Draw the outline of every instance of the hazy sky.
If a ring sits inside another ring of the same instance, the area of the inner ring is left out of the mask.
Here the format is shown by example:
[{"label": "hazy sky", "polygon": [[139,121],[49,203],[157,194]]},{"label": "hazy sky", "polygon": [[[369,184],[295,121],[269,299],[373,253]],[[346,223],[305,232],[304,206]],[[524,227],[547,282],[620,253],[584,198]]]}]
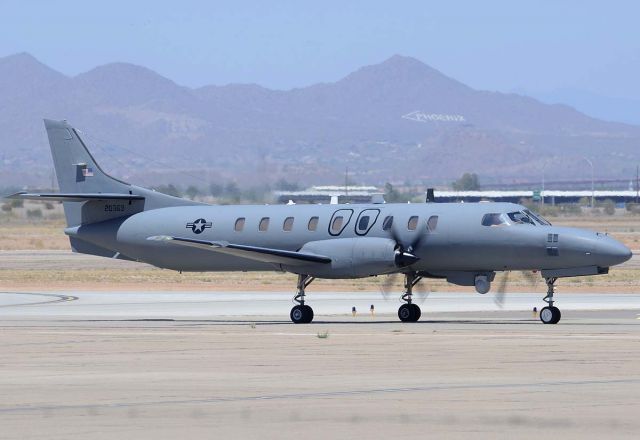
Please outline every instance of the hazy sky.
[{"label": "hazy sky", "polygon": [[106,62],[123,61],[144,65],[184,85],[193,86],[246,82],[284,89],[338,79],[362,65],[377,63],[396,53],[412,56],[476,88],[506,91],[521,89],[534,92],[573,87],[605,95],[640,99],[640,2],[634,1],[426,1],[276,1],[108,1],[104,2],[0,0],[0,56],[25,51],[65,74],[74,75]]}]

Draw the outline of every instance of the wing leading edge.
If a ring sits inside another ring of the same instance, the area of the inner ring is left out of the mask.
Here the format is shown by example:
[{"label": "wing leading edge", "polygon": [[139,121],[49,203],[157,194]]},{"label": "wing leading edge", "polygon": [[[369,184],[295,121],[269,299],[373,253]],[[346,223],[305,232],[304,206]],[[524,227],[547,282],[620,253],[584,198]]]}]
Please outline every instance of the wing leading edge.
[{"label": "wing leading edge", "polygon": [[328,264],[332,262],[331,258],[325,256],[307,253],[277,249],[252,246],[233,244],[222,241],[218,242],[170,236],[152,236],[147,238],[148,240],[165,242],[181,246],[192,247],[209,251],[231,255],[267,263],[291,265],[302,265],[311,263]]}]

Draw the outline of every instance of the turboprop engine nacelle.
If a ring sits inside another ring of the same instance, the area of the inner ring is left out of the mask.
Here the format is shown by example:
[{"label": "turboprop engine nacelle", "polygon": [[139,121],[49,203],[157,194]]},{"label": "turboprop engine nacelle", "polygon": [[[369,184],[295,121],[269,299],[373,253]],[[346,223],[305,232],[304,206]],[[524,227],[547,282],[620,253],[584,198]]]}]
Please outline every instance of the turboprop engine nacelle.
[{"label": "turboprop engine nacelle", "polygon": [[418,261],[417,257],[407,253],[399,254],[396,242],[391,239],[371,237],[358,237],[307,242],[299,251],[306,253],[312,253],[326,256],[332,259],[331,264],[324,265],[316,264],[311,264],[307,266],[288,267],[290,271],[326,278],[341,278],[348,277],[357,278],[393,272],[413,258],[412,262]]}]

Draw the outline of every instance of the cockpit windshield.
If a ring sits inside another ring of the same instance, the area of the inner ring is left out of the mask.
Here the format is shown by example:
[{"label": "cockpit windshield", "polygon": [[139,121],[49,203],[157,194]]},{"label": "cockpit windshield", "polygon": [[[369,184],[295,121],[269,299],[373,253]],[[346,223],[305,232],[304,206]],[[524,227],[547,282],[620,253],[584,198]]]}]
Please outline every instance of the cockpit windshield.
[{"label": "cockpit windshield", "polygon": [[529,225],[534,226],[538,225],[545,226],[551,225],[550,223],[538,214],[534,214],[530,210],[526,209],[525,210],[506,213],[488,213],[483,216],[482,221],[482,226],[499,226],[522,225]]},{"label": "cockpit windshield", "polygon": [[552,224],[545,219],[540,215],[541,214],[531,212],[530,210],[525,210],[524,213],[525,213],[530,217],[532,218],[541,225],[548,226]]},{"label": "cockpit windshield", "polygon": [[508,213],[508,216],[513,223],[518,224],[525,224],[536,225],[533,219],[529,217],[526,213],[521,211],[522,212],[514,212]]}]

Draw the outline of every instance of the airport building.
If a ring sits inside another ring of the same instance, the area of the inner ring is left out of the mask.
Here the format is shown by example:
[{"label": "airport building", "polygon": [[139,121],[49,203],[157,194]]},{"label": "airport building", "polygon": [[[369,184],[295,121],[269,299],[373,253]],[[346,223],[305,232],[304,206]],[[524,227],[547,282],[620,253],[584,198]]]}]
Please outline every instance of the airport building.
[{"label": "airport building", "polygon": [[[593,197],[595,203],[605,200],[612,200],[617,206],[621,207],[628,203],[638,203],[639,195],[636,190],[548,190],[542,191],[520,190],[497,190],[463,191],[439,190],[435,189],[433,202],[475,202],[486,201],[519,203],[524,199],[531,199],[548,205],[563,204],[573,204],[585,199],[589,200]],[[314,204],[345,203],[384,203],[384,191],[376,186],[315,186],[305,190],[293,191],[278,191],[274,193],[278,203]]]},{"label": "airport building", "polygon": [[278,203],[315,204],[344,203],[384,203],[384,195],[382,190],[374,186],[314,186],[308,189],[297,191],[279,191],[273,192],[278,202]]},{"label": "airport building", "polygon": [[523,199],[532,199],[547,204],[564,204],[577,203],[582,199],[586,199],[590,200],[593,196],[595,202],[606,200],[608,199],[613,201],[618,205],[623,205],[627,203],[636,203],[638,199],[638,192],[634,190],[597,190],[593,191],[589,190],[556,190],[534,191],[519,190],[507,191],[494,190],[482,191],[457,191],[435,190],[434,194],[436,202],[473,202],[486,201],[519,203]]}]

